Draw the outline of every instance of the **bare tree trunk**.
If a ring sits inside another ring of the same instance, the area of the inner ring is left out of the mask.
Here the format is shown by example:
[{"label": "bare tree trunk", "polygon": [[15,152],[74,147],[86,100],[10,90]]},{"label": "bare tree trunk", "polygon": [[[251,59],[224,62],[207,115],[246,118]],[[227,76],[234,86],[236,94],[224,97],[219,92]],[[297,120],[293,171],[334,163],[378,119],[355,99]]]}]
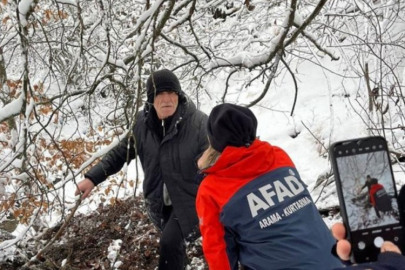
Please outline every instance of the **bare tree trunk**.
[{"label": "bare tree trunk", "polygon": [[364,77],[365,75],[365,81],[367,88],[368,92],[369,108],[368,107],[370,114],[373,110],[373,95],[372,90],[370,84],[369,70],[368,63],[366,63],[365,66]]},{"label": "bare tree trunk", "polygon": [[[3,54],[3,50],[0,46],[0,90],[1,96],[0,94],[0,99],[3,103],[3,105],[5,105],[11,102],[11,97],[9,97],[8,92],[10,91],[5,91],[7,87],[6,82],[7,84],[7,75],[4,58]],[[14,118],[12,117],[8,119],[7,120],[7,124],[9,128],[10,131],[16,128],[16,124]]]},{"label": "bare tree trunk", "polygon": [[7,76],[6,72],[4,59],[3,54],[3,50],[0,46],[0,91],[3,92],[3,87],[6,82],[7,78]]}]

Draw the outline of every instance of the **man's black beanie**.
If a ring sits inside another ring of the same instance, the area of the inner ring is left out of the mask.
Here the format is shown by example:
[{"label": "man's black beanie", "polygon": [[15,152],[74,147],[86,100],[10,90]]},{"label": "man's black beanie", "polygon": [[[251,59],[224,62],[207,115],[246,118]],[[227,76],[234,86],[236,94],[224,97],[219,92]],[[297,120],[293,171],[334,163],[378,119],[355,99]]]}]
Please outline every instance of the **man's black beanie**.
[{"label": "man's black beanie", "polygon": [[166,91],[171,91],[176,92],[179,96],[182,92],[181,87],[178,79],[174,73],[167,69],[163,69],[155,72],[150,75],[147,81],[147,100],[150,104],[154,102],[154,97],[161,92]]},{"label": "man's black beanie", "polygon": [[233,146],[237,147],[244,146],[249,146],[256,138],[257,120],[251,110],[247,108],[232,104],[222,104],[213,108],[209,116],[207,124],[207,132],[211,146],[218,152],[223,152],[226,146]]}]

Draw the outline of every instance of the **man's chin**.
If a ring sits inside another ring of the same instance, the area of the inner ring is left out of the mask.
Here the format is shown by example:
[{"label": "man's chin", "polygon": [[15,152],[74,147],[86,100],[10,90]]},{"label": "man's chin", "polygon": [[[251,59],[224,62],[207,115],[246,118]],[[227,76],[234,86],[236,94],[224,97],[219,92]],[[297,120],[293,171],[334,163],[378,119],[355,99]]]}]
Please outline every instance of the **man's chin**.
[{"label": "man's chin", "polygon": [[162,112],[162,115],[161,119],[165,119],[173,115],[174,114],[174,110],[164,110],[164,112]]}]

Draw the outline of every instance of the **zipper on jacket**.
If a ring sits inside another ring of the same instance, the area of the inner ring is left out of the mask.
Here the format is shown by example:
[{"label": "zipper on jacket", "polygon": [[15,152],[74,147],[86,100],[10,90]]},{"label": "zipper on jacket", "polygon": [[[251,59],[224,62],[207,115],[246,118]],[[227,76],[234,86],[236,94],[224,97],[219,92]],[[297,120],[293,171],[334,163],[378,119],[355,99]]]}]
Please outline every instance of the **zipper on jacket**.
[{"label": "zipper on jacket", "polygon": [[[174,136],[176,135],[178,131],[177,129],[177,125],[182,121],[182,117],[178,117],[180,118],[175,122],[174,128],[166,135],[168,135],[166,138],[165,134],[165,130],[163,134],[164,135],[162,141],[161,140],[161,145],[168,140],[169,140]],[[162,126],[164,125],[162,121]]]},{"label": "zipper on jacket", "polygon": [[175,129],[177,129],[177,125],[181,122],[182,118],[183,117],[179,117],[179,118],[176,122],[174,128]]},{"label": "zipper on jacket", "polygon": [[162,119],[162,123],[163,133],[163,139],[165,136],[165,124],[164,119]]}]

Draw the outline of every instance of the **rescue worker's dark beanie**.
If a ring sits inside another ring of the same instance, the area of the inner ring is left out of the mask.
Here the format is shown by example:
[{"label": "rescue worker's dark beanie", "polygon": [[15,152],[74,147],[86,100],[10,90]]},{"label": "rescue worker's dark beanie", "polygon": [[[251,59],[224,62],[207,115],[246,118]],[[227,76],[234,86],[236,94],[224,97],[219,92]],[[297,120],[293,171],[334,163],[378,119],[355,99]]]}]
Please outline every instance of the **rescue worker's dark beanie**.
[{"label": "rescue worker's dark beanie", "polygon": [[[153,103],[155,95],[159,94],[160,92],[167,91],[171,91],[176,92],[179,96],[182,92],[181,88],[180,83],[178,79],[174,73],[167,69],[163,69],[155,72],[150,75],[147,81],[147,86],[146,84],[147,92],[147,100],[149,103]],[[154,90],[156,86],[156,91]]]},{"label": "rescue worker's dark beanie", "polygon": [[226,146],[233,146],[237,147],[244,146],[248,147],[256,138],[257,120],[251,110],[247,108],[232,104],[222,104],[213,108],[209,116],[207,124],[207,132],[211,146],[218,152],[223,152]]}]

